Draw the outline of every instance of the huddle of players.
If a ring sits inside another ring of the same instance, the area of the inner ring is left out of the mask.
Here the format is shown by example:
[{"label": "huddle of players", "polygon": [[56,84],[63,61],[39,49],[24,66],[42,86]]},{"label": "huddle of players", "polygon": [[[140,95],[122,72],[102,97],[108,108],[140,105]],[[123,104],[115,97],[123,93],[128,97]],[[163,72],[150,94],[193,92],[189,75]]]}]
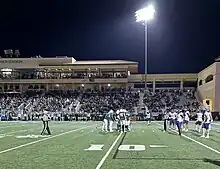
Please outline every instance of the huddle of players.
[{"label": "huddle of players", "polygon": [[[168,116],[165,116],[165,121],[167,120],[169,120],[169,128],[177,129],[180,136],[182,131],[188,131],[188,126],[190,118],[190,114],[188,110],[181,111],[179,110],[176,110],[169,112]],[[203,131],[203,133],[201,137],[205,137],[205,133],[206,134],[206,138],[209,138],[209,134],[211,127],[211,122],[213,121],[211,111],[210,113],[209,109],[199,109],[197,113],[197,119],[195,124],[196,128],[195,126],[196,131],[200,132],[202,127]],[[164,124],[164,128],[166,132],[166,121]]]},{"label": "huddle of players", "polygon": [[123,132],[130,131],[131,129],[131,125],[130,114],[124,109],[120,109],[115,112],[112,110],[110,110],[106,115],[105,113],[103,122],[102,131],[109,132],[107,131],[113,132],[112,126],[114,121],[115,121],[117,125],[117,129],[115,130]]},{"label": "huddle of players", "polygon": [[179,135],[181,135],[181,131],[188,131],[188,125],[190,118],[190,114],[188,110],[180,111],[182,110],[174,110],[169,112],[167,117],[166,120],[169,120],[169,128],[177,129],[179,133]]}]

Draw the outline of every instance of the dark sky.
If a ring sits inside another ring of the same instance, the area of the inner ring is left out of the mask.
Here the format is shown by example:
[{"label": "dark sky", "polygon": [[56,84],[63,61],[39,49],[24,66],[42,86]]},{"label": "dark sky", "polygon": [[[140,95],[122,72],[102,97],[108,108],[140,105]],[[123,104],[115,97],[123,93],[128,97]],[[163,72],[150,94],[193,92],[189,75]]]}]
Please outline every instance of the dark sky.
[{"label": "dark sky", "polygon": [[[44,57],[48,56],[65,55],[72,56],[79,60],[116,59],[132,60],[140,62],[140,71],[144,72],[144,29],[143,25],[136,23],[134,15],[135,11],[141,8],[146,4],[147,0],[61,0],[20,0],[4,0],[0,2],[0,53],[3,54],[3,49],[10,48],[19,49],[23,57],[29,57],[39,54]],[[157,13],[155,19],[149,23],[148,43],[149,63],[148,71],[151,73],[182,73],[197,72],[213,62],[215,57],[220,56],[220,0],[155,0],[154,2]]]}]

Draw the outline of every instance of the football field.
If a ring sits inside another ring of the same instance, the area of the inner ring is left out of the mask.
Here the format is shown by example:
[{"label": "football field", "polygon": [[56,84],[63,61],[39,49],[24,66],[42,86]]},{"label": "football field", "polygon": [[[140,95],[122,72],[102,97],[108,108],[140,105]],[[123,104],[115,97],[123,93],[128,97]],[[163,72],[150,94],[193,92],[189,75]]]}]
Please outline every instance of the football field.
[{"label": "football field", "polygon": [[116,132],[110,133],[105,133],[101,132],[101,122],[50,122],[50,127],[53,135],[42,137],[39,134],[42,128],[41,122],[0,122],[0,169],[89,169],[96,169],[100,168],[107,169],[173,169],[181,168],[188,169],[216,169],[220,168],[220,123],[215,122],[212,126],[209,139],[204,138],[200,138],[200,134],[193,131],[193,122],[190,126],[191,130],[180,137],[175,131],[163,132],[161,127],[162,122],[152,122],[151,126],[143,122],[137,122],[133,123],[131,132],[123,133]]}]

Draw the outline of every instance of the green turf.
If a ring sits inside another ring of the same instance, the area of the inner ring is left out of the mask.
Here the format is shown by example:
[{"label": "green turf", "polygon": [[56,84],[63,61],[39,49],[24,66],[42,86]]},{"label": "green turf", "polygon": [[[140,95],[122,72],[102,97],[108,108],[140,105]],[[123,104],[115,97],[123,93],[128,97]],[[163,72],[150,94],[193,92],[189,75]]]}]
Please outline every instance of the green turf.
[{"label": "green turf", "polygon": [[[100,131],[101,123],[99,122],[51,122],[52,138],[22,138],[19,139],[14,136],[19,136],[31,134],[38,135],[42,127],[40,122],[34,123],[28,123],[0,122],[0,136],[6,136],[0,139],[0,169],[75,169],[95,169],[107,152],[120,133],[116,132],[112,133],[104,133]],[[161,132],[161,126],[155,123],[148,126],[143,122],[138,122],[133,124],[133,132],[123,133],[102,165],[102,169],[174,169],[178,168],[191,169],[216,169],[220,167],[220,154],[212,151],[186,138],[178,136],[175,132]],[[216,131],[220,129],[220,125],[213,125],[213,129],[211,132],[210,139],[199,138],[200,134],[197,133],[191,130],[184,134],[189,137],[219,151],[220,151],[220,133]],[[120,145],[131,145],[130,148],[134,150],[134,145],[142,145],[146,146],[146,151],[126,151],[118,150]],[[99,144],[104,145],[101,151],[84,151],[92,144]],[[155,148],[151,148],[150,145],[163,145],[167,147]],[[33,143],[30,145],[23,146],[28,143]],[[193,129],[194,125],[190,125],[190,128]],[[18,148],[21,144],[22,146]],[[7,152],[2,151],[7,150]]]}]

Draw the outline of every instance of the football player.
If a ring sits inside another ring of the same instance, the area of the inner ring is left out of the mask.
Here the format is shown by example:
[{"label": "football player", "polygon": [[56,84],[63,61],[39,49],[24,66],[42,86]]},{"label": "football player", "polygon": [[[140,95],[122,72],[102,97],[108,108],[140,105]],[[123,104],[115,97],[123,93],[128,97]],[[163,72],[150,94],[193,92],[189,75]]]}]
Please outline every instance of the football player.
[{"label": "football player", "polygon": [[117,110],[116,113],[116,121],[117,127],[117,131],[120,131],[120,115],[119,117],[120,110]]},{"label": "football player", "polygon": [[125,124],[125,128],[127,131],[131,131],[131,118],[129,113],[126,113],[126,119]]},{"label": "football player", "polygon": [[184,117],[182,112],[178,112],[176,120],[176,124],[178,131],[179,135],[181,136],[182,125]]},{"label": "football player", "polygon": [[205,110],[204,116],[204,120],[202,128],[203,128],[203,133],[201,137],[205,137],[205,133],[206,134],[206,138],[209,138],[210,129],[211,127],[211,123],[213,120],[211,113],[209,110]]},{"label": "football player", "polygon": [[188,131],[188,126],[190,118],[189,115],[190,117],[190,112],[187,110],[185,110],[184,117],[183,130],[184,131],[188,132],[186,131]]},{"label": "football player", "polygon": [[169,128],[173,128],[174,130],[175,126],[176,114],[176,112],[172,111],[169,112],[169,117],[170,121]]},{"label": "football player", "polygon": [[109,131],[112,132],[113,132],[112,125],[113,125],[114,117],[113,118],[114,111],[111,109],[108,113],[108,118],[109,116],[108,120],[109,124]]},{"label": "football player", "polygon": [[108,130],[108,124],[109,114],[107,113],[105,114],[104,115],[103,123],[102,127],[102,131],[107,132]]},{"label": "football player", "polygon": [[201,129],[203,121],[203,114],[200,109],[199,111],[198,109],[197,115],[197,119],[195,123],[195,130],[199,132],[201,131]]}]

